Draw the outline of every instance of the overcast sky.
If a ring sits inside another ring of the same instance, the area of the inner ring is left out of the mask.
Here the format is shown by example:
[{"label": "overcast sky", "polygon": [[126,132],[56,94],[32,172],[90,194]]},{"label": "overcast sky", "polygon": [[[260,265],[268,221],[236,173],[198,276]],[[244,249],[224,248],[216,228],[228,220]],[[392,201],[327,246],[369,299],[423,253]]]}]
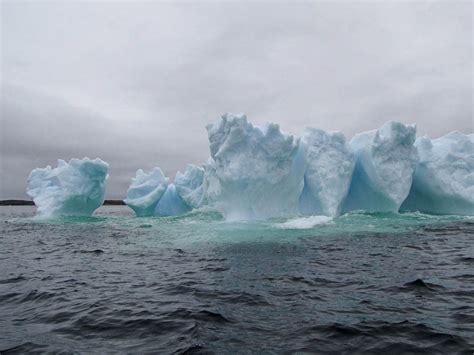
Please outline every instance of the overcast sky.
[{"label": "overcast sky", "polygon": [[419,135],[439,136],[453,130],[473,133],[473,2],[377,2],[213,2],[37,2],[1,1],[1,175],[0,198],[25,198],[26,179],[31,169],[56,164],[57,158],[100,157],[111,164],[107,198],[124,198],[130,179],[138,168],[148,169],[159,165],[171,177],[189,163],[202,164],[209,155],[205,125],[217,119],[224,112],[246,113],[250,121],[258,124],[268,121],[279,123],[284,131],[298,135],[305,126],[341,131],[350,139],[355,132],[376,128],[388,120],[417,123]]}]

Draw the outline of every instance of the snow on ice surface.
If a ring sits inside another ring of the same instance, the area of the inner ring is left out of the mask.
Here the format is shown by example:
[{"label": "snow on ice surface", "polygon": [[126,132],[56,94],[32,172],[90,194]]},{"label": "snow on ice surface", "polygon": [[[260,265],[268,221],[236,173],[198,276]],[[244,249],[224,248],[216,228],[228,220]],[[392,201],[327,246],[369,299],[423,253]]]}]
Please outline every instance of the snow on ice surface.
[{"label": "snow on ice surface", "polygon": [[343,202],[344,202],[348,192],[354,167],[354,160],[343,134],[339,132],[335,132],[329,133],[319,129],[310,128],[306,128],[302,136],[302,143],[306,152],[306,169],[304,177],[304,188],[300,198],[300,213],[307,215],[315,215],[336,216],[340,214]]},{"label": "snow on ice surface", "polygon": [[132,179],[131,184],[127,192],[127,197],[124,201],[128,206],[134,210],[137,216],[153,216],[157,205],[160,199],[161,199],[167,188],[169,179],[165,177],[161,169],[157,167],[147,174],[140,168],[136,173],[136,177]]},{"label": "snow on ice surface", "polygon": [[355,156],[356,163],[349,192],[343,209],[344,211],[361,210],[376,212],[398,212],[401,205],[408,195],[418,158],[416,147],[414,146],[416,131],[415,125],[406,125],[396,122],[388,122],[378,130],[365,132],[355,135],[350,142],[351,149]]},{"label": "snow on ice surface", "polygon": [[100,159],[91,160],[87,158],[83,159],[71,159],[68,163],[63,160],[58,160],[58,167],[54,168],[49,167],[33,169],[28,178],[27,194],[31,196],[37,208],[37,215],[43,217],[72,216],[89,216],[99,207],[104,203],[107,174],[109,165]]},{"label": "snow on ice surface", "polygon": [[218,122],[207,126],[212,160],[208,165],[208,181],[206,185],[207,192],[217,209],[221,211],[228,220],[253,219],[259,219],[278,216],[285,216],[297,214],[299,197],[303,188],[303,178],[305,166],[304,153],[300,148],[299,139],[281,132],[277,124],[268,124],[263,127],[254,126],[248,122],[245,115],[238,115],[226,114]]},{"label": "snow on ice surface", "polygon": [[416,169],[410,194],[402,206],[402,210],[417,211],[438,214],[449,214],[474,215],[474,135],[467,135],[457,132],[452,132],[442,137],[431,140],[425,137],[418,138],[415,144],[418,149],[420,160]]}]

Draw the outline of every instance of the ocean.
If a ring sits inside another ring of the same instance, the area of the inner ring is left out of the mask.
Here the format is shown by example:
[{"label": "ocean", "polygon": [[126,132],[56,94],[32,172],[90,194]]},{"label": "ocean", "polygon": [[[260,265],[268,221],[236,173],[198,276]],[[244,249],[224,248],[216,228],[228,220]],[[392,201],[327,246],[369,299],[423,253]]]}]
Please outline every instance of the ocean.
[{"label": "ocean", "polygon": [[127,206],[103,206],[91,218],[66,218],[44,221],[33,218],[34,207],[0,207],[0,354],[35,352],[70,353],[138,353],[181,354],[311,353],[392,354],[415,353],[438,354],[472,354],[474,350],[474,218],[458,216],[431,216],[418,213],[386,214],[353,213],[334,219],[315,217],[234,223],[226,222],[216,212],[201,210],[180,217],[158,218],[136,218]]}]

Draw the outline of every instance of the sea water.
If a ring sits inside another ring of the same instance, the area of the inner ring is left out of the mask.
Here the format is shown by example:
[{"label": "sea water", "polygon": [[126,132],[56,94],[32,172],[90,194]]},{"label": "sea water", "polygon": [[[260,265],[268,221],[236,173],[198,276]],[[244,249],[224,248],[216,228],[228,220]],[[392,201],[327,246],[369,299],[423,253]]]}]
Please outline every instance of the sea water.
[{"label": "sea water", "polygon": [[247,353],[302,352],[400,353],[406,352],[445,353],[472,353],[474,345],[474,222],[473,217],[425,215],[418,213],[350,213],[334,219],[320,216],[234,223],[226,222],[217,212],[198,210],[179,217],[155,218],[136,218],[125,206],[104,206],[89,218],[77,217],[46,220],[35,220],[33,207],[0,207],[0,352],[66,352]]}]

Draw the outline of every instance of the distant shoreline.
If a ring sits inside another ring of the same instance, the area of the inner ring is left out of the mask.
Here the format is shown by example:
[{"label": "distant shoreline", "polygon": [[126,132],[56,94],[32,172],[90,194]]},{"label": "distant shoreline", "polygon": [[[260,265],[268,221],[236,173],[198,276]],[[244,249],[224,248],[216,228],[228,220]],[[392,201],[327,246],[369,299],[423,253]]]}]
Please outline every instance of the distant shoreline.
[{"label": "distant shoreline", "polygon": [[[34,206],[34,202],[30,200],[13,199],[9,199],[7,200],[0,200],[0,206]],[[103,205],[125,205],[124,201],[122,200],[105,200]]]}]

